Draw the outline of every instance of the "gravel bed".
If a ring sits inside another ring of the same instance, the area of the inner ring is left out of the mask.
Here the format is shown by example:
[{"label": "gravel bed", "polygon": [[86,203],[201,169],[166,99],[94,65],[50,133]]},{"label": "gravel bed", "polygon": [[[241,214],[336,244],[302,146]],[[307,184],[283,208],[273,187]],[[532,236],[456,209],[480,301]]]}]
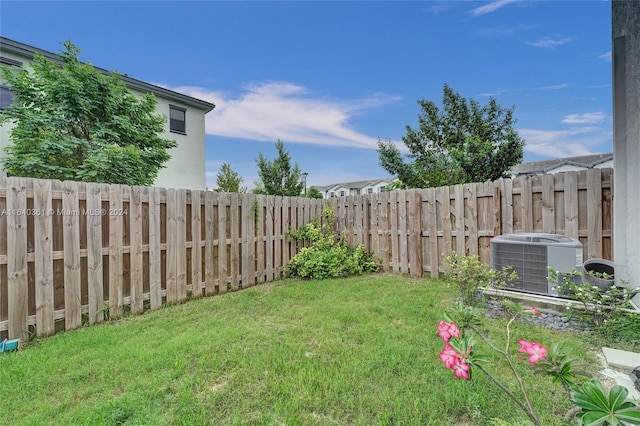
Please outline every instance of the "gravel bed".
[{"label": "gravel bed", "polygon": [[[527,322],[555,330],[564,331],[591,333],[590,327],[574,319],[556,312],[545,310],[547,311],[541,311],[541,316],[531,316],[526,319],[519,318],[518,320]],[[507,313],[502,306],[500,301],[488,300],[486,308],[486,315],[490,318],[504,317]]]}]

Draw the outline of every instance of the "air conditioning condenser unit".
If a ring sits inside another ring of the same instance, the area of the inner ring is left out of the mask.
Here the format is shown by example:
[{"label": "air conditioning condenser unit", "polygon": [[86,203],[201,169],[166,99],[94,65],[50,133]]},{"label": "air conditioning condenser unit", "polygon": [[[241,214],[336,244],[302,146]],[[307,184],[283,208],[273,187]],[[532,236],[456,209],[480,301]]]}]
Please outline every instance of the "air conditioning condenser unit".
[{"label": "air conditioning condenser unit", "polygon": [[583,263],[583,244],[579,241],[562,235],[539,233],[519,233],[517,234],[507,234],[494,237],[490,242],[491,258],[491,268],[498,270],[511,266],[517,273],[520,279],[506,289],[546,295],[557,296],[556,283],[550,283],[548,277],[548,268],[552,268],[558,272],[569,273],[575,269],[580,271]]}]

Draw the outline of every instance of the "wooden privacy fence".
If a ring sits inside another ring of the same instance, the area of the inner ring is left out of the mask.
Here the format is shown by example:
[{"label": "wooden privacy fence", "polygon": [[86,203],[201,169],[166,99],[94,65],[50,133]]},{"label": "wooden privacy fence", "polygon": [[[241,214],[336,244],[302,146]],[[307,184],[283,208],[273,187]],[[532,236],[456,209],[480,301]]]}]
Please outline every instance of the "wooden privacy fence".
[{"label": "wooden privacy fence", "polygon": [[419,190],[385,192],[378,194],[335,198],[331,200],[336,213],[336,228],[351,243],[361,243],[381,261],[384,268],[420,277],[425,272],[436,278],[443,267],[442,253],[476,254],[485,263],[490,263],[490,241],[492,237],[508,233],[533,232],[556,233],[580,240],[584,245],[583,259],[594,258],[612,259],[612,212],[613,176],[612,169],[592,169],[583,171],[543,175]]},{"label": "wooden privacy fence", "polygon": [[27,339],[30,334],[49,335],[63,329],[74,329],[85,323],[93,324],[129,311],[133,313],[194,297],[236,290],[281,277],[284,267],[297,250],[296,243],[287,241],[286,233],[315,218],[322,208],[322,200],[140,187],[16,178],[0,178],[0,336]]},{"label": "wooden privacy fence", "polygon": [[288,241],[285,234],[318,217],[327,203],[335,212],[335,230],[352,245],[361,244],[382,262],[383,269],[418,277],[428,273],[435,278],[443,268],[442,253],[477,254],[483,262],[489,262],[491,237],[514,232],[544,232],[561,234],[581,240],[585,259],[598,257],[612,259],[612,210],[613,174],[611,169],[591,170],[417,190],[388,192],[317,200],[169,189],[0,177],[0,337],[27,339],[30,334],[47,335],[86,323],[93,324],[129,311],[133,313],[194,297],[232,291],[280,278],[290,258],[298,251],[298,243]]}]

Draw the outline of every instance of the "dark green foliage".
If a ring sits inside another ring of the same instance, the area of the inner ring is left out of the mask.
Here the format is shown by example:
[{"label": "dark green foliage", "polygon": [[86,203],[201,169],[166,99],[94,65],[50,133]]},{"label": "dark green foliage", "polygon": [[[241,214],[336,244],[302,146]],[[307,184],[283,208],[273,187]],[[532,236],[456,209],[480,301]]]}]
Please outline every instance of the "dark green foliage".
[{"label": "dark green foliage", "polygon": [[628,391],[625,387],[618,385],[613,386],[609,392],[609,396],[605,395],[605,391],[600,382],[596,381],[591,381],[583,384],[575,390],[571,392],[571,397],[574,403],[582,409],[576,416],[579,425],[584,426],[613,425],[623,424],[640,425],[640,412],[635,403],[626,400],[628,395]]},{"label": "dark green foliage", "polygon": [[62,53],[63,67],[39,55],[35,56],[30,69],[25,68],[2,67],[2,78],[14,93],[14,103],[0,113],[0,123],[10,122],[14,124],[10,138],[12,144],[6,148],[5,171],[13,175],[38,178],[143,185],[152,185],[159,171],[170,158],[167,150],[176,146],[176,141],[160,138],[167,117],[155,113],[156,101],[151,93],[138,98],[129,91],[117,73],[103,74],[88,63],[81,63],[78,58],[80,50],[68,40]]},{"label": "dark green foliage", "polygon": [[315,187],[310,187],[307,191],[306,197],[308,198],[317,199],[322,199],[323,197],[322,193]]},{"label": "dark green foliage", "polygon": [[285,150],[283,142],[278,139],[276,146],[278,153],[278,157],[272,161],[268,160],[261,152],[256,162],[259,169],[258,172],[260,178],[260,182],[254,193],[268,195],[291,196],[300,196],[304,187],[304,183],[302,179],[302,173],[297,164],[292,165],[290,154]]},{"label": "dark green foliage", "polygon": [[232,170],[230,164],[223,162],[217,176],[216,182],[219,187],[215,190],[218,192],[226,192],[245,193],[247,190],[247,188],[242,186],[243,178],[236,172]]},{"label": "dark green foliage", "polygon": [[[343,240],[339,239],[334,231],[333,233],[328,225],[322,225],[316,220],[305,225],[298,231],[289,235],[291,239],[303,241],[304,240],[311,241],[311,246],[302,248],[290,261],[286,268],[286,272],[292,276],[304,278],[317,279],[333,278],[375,272],[379,269],[378,265],[365,250],[363,244],[352,248]],[[326,207],[323,213],[328,223],[333,223],[333,211]]]},{"label": "dark green foliage", "polygon": [[419,124],[417,129],[406,126],[407,133],[402,139],[409,151],[408,157],[413,161],[407,163],[396,145],[389,141],[378,141],[380,165],[391,174],[397,175],[403,188],[422,188],[494,180],[504,177],[511,168],[522,160],[524,141],[513,128],[516,121],[513,117],[514,107],[505,110],[492,97],[487,105],[481,107],[474,99],[466,100],[445,84],[443,92],[442,111],[434,102],[423,100],[417,101],[423,112],[418,116]]}]

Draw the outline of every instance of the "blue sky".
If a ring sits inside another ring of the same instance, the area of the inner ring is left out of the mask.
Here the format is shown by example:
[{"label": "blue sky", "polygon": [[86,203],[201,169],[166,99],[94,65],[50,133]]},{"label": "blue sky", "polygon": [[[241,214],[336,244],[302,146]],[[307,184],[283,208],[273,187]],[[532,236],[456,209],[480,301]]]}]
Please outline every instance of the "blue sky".
[{"label": "blue sky", "polygon": [[607,1],[529,1],[525,0],[398,2],[242,2],[184,1],[41,2],[1,0],[0,7],[0,32],[3,36],[57,53],[68,38],[83,50],[80,58],[102,67],[216,103],[217,107],[207,115],[207,184],[213,188],[218,167],[224,160],[240,173],[249,187],[258,176],[255,161],[259,152],[272,159],[275,155],[275,142],[279,137],[308,177],[309,186],[388,176],[379,165],[375,142],[380,138],[401,142],[406,125],[417,126],[418,99],[440,101],[445,83],[465,97],[472,97],[484,105],[491,95],[504,107],[516,106],[517,129],[526,142],[525,161],[612,151],[611,50],[611,4]]}]

